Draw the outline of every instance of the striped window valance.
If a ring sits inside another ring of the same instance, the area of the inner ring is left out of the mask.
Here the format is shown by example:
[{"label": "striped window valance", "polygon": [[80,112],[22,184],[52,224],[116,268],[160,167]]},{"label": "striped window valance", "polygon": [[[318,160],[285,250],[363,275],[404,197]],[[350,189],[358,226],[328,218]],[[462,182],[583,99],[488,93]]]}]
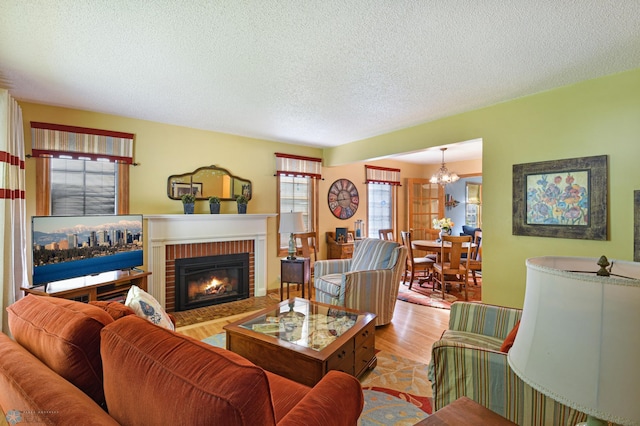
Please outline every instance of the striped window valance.
[{"label": "striped window valance", "polygon": [[32,144],[32,157],[69,157],[75,159],[106,159],[110,161],[129,164],[133,164],[133,134],[96,129],[36,122],[31,122]]},{"label": "striped window valance", "polygon": [[321,179],[322,167],[321,159],[319,158],[299,156],[280,153],[275,153],[276,159],[276,175],[282,175],[291,176],[308,177],[316,179]]},{"label": "striped window valance", "polygon": [[379,167],[367,165],[365,165],[366,180],[365,183],[381,184],[385,184],[397,186],[400,186],[400,169]]}]

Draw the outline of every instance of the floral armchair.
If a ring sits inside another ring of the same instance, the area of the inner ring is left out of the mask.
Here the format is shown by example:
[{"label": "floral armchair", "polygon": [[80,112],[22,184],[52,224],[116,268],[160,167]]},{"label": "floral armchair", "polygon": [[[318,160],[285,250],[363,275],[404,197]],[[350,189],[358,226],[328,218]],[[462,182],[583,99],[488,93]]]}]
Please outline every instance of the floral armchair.
[{"label": "floral armchair", "polygon": [[376,314],[376,326],[388,324],[392,319],[396,303],[401,277],[406,262],[407,248],[395,242],[369,238],[356,241],[352,259],[316,260],[314,284],[316,301],[329,304],[336,305]]},{"label": "floral armchair", "polygon": [[478,303],[464,302],[455,302],[451,307],[449,326],[440,339],[433,344],[431,361],[429,365],[429,378],[432,383],[434,410],[440,409],[462,396],[466,396],[495,412],[522,426],[573,425],[586,419],[586,415],[568,407],[540,393],[524,382],[512,371],[508,363],[505,340],[521,317],[522,310]]}]

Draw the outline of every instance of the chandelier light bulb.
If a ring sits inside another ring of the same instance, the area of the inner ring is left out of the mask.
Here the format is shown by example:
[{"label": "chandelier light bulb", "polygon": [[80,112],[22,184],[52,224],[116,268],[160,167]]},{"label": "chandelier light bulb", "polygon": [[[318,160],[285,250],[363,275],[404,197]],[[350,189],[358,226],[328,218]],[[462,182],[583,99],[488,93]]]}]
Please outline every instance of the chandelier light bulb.
[{"label": "chandelier light bulb", "polygon": [[442,161],[441,166],[437,173],[436,173],[431,177],[430,182],[434,184],[444,185],[455,182],[459,180],[459,176],[455,172],[451,172],[446,168],[444,160],[444,152],[448,148],[441,148],[442,154]]}]

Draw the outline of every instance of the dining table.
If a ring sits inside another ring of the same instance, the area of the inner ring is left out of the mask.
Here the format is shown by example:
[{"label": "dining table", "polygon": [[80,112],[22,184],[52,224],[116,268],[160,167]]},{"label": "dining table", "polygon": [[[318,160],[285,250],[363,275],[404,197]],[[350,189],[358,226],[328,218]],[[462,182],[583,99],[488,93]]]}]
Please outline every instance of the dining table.
[{"label": "dining table", "polygon": [[[411,245],[414,250],[420,250],[425,251],[429,253],[436,253],[439,257],[444,243],[444,252],[447,254],[451,247],[451,242],[443,242],[439,240],[412,240]],[[462,245],[463,249],[467,249],[470,245],[471,248],[477,247],[475,243],[463,243]]]}]

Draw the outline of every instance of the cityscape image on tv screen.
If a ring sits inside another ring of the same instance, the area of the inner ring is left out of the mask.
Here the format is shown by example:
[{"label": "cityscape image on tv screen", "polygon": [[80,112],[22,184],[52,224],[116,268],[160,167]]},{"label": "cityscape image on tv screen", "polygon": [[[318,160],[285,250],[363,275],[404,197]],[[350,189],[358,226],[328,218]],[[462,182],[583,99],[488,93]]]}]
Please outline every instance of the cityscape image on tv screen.
[{"label": "cityscape image on tv screen", "polygon": [[135,267],[143,265],[143,256],[142,215],[103,215],[101,216],[37,216],[32,218],[32,245],[33,285],[104,272]]}]

